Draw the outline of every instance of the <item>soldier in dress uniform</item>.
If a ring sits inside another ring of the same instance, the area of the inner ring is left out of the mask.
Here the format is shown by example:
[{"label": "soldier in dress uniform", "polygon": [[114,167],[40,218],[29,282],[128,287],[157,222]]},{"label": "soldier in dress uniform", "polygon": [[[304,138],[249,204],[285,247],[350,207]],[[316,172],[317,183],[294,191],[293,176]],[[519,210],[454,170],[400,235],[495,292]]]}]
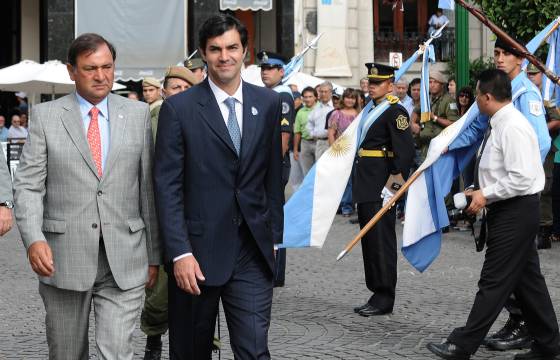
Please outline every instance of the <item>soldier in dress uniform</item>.
[{"label": "soldier in dress uniform", "polygon": [[158,121],[160,108],[163,102],[161,88],[161,84],[159,80],[153,77],[147,77],[142,80],[143,95],[145,102],[147,102],[149,106],[152,125],[152,129],[156,129]]},{"label": "soldier in dress uniform", "polygon": [[[261,78],[266,87],[275,91],[280,94],[282,107],[281,116],[279,120],[282,134],[282,146],[283,164],[282,181],[285,188],[289,179],[291,164],[290,166],[289,146],[295,118],[294,101],[292,91],[290,87],[281,83],[284,76],[284,67],[287,61],[282,55],[266,51],[262,51],[257,54],[261,71]],[[285,281],[285,272],[286,256],[285,249],[278,249],[276,257],[274,286],[283,286]]]},{"label": "soldier in dress uniform", "polygon": [[[415,153],[413,137],[409,125],[409,116],[407,110],[398,102],[398,98],[392,95],[395,68],[368,62],[367,67],[372,100],[378,105],[385,100],[389,101],[390,105],[369,128],[357,154],[353,184],[353,199],[357,204],[360,227],[364,227],[382,206],[403,183],[403,176],[408,175]],[[397,276],[397,247],[395,227],[395,208],[393,207],[381,219],[361,240],[362,246],[366,285],[373,294],[365,304],[354,309],[355,312],[363,316],[381,315],[393,312]]]}]

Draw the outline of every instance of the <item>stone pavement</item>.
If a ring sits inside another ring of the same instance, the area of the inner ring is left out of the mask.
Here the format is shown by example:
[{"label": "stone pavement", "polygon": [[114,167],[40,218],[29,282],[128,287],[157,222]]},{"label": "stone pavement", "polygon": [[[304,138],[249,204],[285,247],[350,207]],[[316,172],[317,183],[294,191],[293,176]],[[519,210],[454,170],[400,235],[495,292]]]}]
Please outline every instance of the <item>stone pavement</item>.
[{"label": "stone pavement", "polygon": [[[424,274],[418,274],[400,255],[397,297],[394,315],[364,318],[353,313],[352,308],[365,302],[369,296],[364,283],[360,247],[356,248],[340,262],[335,261],[336,256],[357,231],[357,226],[348,224],[347,219],[337,216],[329,237],[323,249],[289,249],[286,286],[275,291],[270,334],[270,347],[273,359],[434,359],[424,345],[431,341],[441,341],[454,327],[463,325],[473,301],[483,256],[475,252],[472,238],[466,233],[452,232],[444,237],[441,255]],[[38,283],[27,264],[24,251],[15,230],[0,240],[0,359],[47,359],[47,350],[44,328],[44,309],[37,290]],[[555,243],[552,250],[540,251],[541,263],[557,312],[560,299],[560,283],[559,244]],[[515,352],[495,353],[481,348],[472,359],[511,359]],[[221,359],[233,359],[227,338],[227,328],[221,311],[221,327],[224,345]],[[134,337],[136,359],[142,359],[144,336],[138,329]],[[503,313],[495,325],[494,330],[506,321]],[[91,358],[96,360],[94,344],[90,342]],[[167,348],[163,358],[168,358]]]}]

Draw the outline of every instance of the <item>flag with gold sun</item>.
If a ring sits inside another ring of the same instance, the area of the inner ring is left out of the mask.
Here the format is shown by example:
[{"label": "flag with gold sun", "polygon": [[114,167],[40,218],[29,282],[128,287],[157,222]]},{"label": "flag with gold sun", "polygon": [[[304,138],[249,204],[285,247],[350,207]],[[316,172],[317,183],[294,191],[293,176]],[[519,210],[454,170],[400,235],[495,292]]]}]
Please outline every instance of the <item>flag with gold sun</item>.
[{"label": "flag with gold sun", "polygon": [[[357,151],[369,128],[390,105],[389,100],[385,100],[373,108],[373,102],[369,102],[344,132],[318,160],[305,177],[297,192],[294,193],[284,207],[284,240],[281,246],[285,248],[304,247],[322,247],[335,216],[350,176]],[[422,53],[420,49],[395,72],[395,79],[398,80],[410,67]]]}]

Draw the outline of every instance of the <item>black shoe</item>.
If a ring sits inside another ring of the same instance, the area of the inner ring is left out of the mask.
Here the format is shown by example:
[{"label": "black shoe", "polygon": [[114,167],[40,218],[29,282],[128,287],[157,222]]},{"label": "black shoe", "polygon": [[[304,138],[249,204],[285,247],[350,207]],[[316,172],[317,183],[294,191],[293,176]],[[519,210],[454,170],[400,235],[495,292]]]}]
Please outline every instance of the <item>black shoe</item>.
[{"label": "black shoe", "polygon": [[490,340],[486,343],[487,347],[492,350],[508,351],[509,350],[530,348],[532,344],[532,339],[529,333],[526,325],[524,321],[521,321],[516,327],[512,329],[510,333],[503,337]]},{"label": "black shoe", "polygon": [[392,309],[383,309],[373,306],[372,305],[368,303],[366,307],[358,311],[358,314],[365,317],[381,315],[389,314],[392,313]]},{"label": "black shoe", "polygon": [[536,240],[537,249],[550,249],[552,246],[552,241],[550,236],[546,236],[543,234],[538,234]]},{"label": "black shoe", "polygon": [[161,358],[161,354],[162,350],[160,349],[150,349],[146,348],[145,353],[143,360],[160,360]]},{"label": "black shoe", "polygon": [[470,359],[470,354],[457,345],[447,342],[441,344],[429,343],[426,345],[427,349],[436,355],[440,357],[445,359],[456,360],[466,360]]},{"label": "black shoe", "polygon": [[537,350],[532,349],[529,352],[515,355],[514,359],[521,360],[551,360],[556,359],[559,357],[557,355],[553,354],[549,354],[543,353]]},{"label": "black shoe", "polygon": [[489,342],[495,340],[504,338],[510,336],[511,333],[513,329],[517,328],[519,325],[519,321],[516,319],[510,316],[507,321],[505,325],[499,330],[493,334],[487,337],[483,340],[483,345],[487,346]]},{"label": "black shoe", "polygon": [[353,309],[355,313],[359,313],[361,310],[365,309],[370,306],[369,303],[366,302],[365,304],[360,306],[354,307],[354,309]]},{"label": "black shoe", "polygon": [[359,220],[356,216],[356,218],[353,218],[349,220],[349,223],[352,224],[359,224]]}]

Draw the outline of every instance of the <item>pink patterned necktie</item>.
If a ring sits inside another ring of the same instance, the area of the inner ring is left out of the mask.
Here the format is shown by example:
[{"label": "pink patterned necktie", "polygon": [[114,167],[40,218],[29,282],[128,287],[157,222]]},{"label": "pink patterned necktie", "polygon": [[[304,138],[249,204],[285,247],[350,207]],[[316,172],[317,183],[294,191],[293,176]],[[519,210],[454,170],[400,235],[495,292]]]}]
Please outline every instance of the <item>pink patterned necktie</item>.
[{"label": "pink patterned necktie", "polygon": [[98,174],[101,179],[102,175],[102,158],[101,141],[98,120],[99,109],[93,106],[89,113],[91,118],[88,129],[87,133],[87,137],[89,146],[92,156],[94,162],[96,166]]}]

